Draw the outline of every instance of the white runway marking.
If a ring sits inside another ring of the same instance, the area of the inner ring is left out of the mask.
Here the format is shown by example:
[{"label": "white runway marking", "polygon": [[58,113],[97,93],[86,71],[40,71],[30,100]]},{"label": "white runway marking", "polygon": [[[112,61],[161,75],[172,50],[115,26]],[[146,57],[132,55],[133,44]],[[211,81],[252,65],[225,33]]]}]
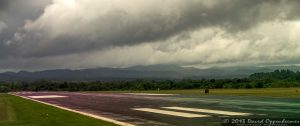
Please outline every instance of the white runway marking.
[{"label": "white runway marking", "polygon": [[162,94],[148,93],[124,93],[122,94],[136,95],[143,95],[156,96],[166,96],[175,95],[179,95],[177,94]]},{"label": "white runway marking", "polygon": [[235,115],[242,116],[247,116],[252,114],[250,113],[244,113],[238,112],[224,111],[218,110],[202,109],[191,108],[177,107],[161,107],[163,108],[175,110],[181,110],[185,111],[198,112],[211,113],[216,114],[227,115],[231,115],[231,116]]},{"label": "white runway marking", "polygon": [[208,115],[196,114],[188,113],[180,112],[170,111],[157,109],[145,108],[135,108],[132,110],[135,110],[147,112],[162,114],[176,116],[189,118],[202,117],[211,117]]},{"label": "white runway marking", "polygon": [[41,96],[28,96],[28,97],[36,99],[50,98],[63,98],[68,96],[53,95],[43,95]]},{"label": "white runway marking", "polygon": [[109,118],[98,115],[93,114],[80,111],[64,107],[53,104],[48,103],[40,101],[33,99],[27,98],[29,97],[21,96],[11,93],[9,93],[9,94],[20,97],[26,99],[27,99],[40,103],[55,107],[61,109],[76,113],[86,116],[92,117],[93,118],[102,120],[116,124],[120,125],[121,126],[135,126],[134,124],[130,124],[130,123],[123,122]]}]

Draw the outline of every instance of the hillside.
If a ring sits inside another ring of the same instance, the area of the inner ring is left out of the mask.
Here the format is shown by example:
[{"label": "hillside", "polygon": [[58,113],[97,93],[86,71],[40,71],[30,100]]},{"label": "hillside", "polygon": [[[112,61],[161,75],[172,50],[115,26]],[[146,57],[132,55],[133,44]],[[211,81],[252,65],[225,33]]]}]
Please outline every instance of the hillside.
[{"label": "hillside", "polygon": [[296,66],[287,66],[265,67],[240,67],[230,68],[232,67],[222,68],[199,69],[192,67],[182,67],[174,65],[152,65],[150,66],[137,66],[126,68],[105,68],[83,69],[78,70],[62,69],[48,70],[32,72],[25,71],[13,72],[8,72],[0,73],[0,80],[4,81],[19,80],[37,80],[41,79],[58,80],[79,81],[77,80],[83,81],[106,80],[120,80],[143,79],[182,79],[186,78],[197,79],[206,78],[204,79],[215,78],[240,78],[247,77],[253,73],[264,72],[268,72],[273,71],[277,69],[290,69],[295,71],[300,70],[300,68]]}]

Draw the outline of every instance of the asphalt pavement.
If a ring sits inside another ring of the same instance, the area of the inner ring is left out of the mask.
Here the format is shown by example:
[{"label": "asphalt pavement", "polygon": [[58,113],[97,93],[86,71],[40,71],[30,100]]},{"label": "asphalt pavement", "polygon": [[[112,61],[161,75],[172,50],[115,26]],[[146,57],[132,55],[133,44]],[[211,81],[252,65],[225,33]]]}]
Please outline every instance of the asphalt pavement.
[{"label": "asphalt pavement", "polygon": [[125,94],[109,93],[86,93],[64,92],[14,92],[13,94],[31,99],[58,106],[111,119],[139,126],[207,126],[220,125],[222,121],[227,118],[295,118],[300,117],[300,100],[296,98],[281,98],[259,97],[237,96],[225,96],[203,95],[201,96],[169,94],[141,94],[129,93]]}]

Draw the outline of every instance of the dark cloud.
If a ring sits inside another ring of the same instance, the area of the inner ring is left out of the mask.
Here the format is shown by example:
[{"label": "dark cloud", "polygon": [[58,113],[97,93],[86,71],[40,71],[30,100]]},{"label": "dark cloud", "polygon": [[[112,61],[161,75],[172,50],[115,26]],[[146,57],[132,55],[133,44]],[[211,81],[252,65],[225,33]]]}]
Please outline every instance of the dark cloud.
[{"label": "dark cloud", "polygon": [[[128,12],[128,8],[124,7],[109,8],[104,14],[98,14],[94,12],[95,10],[72,10],[72,7],[68,12],[68,8],[60,8],[63,12],[54,14],[50,9],[35,22],[39,23],[31,25],[34,28],[22,33],[26,36],[21,44],[16,44],[16,47],[23,56],[46,56],[67,54],[95,50],[116,46],[132,45],[147,42],[151,42],[162,41],[170,37],[180,33],[206,27],[221,27],[225,29],[229,32],[235,33],[241,31],[246,30],[260,23],[278,19],[283,20],[297,19],[300,15],[298,9],[300,5],[300,1],[294,0],[285,1],[273,0],[264,1],[258,0],[253,0],[249,1],[241,0],[207,1],[190,1],[183,2],[175,2],[170,5],[166,5],[161,8],[157,7],[159,3],[155,4],[150,4],[149,8],[158,9],[156,10],[137,8],[141,11],[138,15],[134,13]],[[69,21],[70,25],[65,27],[50,20]],[[95,18],[84,23],[81,18],[85,19],[91,13],[96,14]],[[78,2],[78,6],[83,6],[83,8],[89,6],[98,6],[95,3],[82,5]],[[80,16],[74,16],[76,11],[85,11],[85,14],[77,14]],[[48,34],[56,34],[52,32],[58,32],[54,38],[49,39]],[[51,6],[57,7],[58,2]],[[170,8],[165,10],[163,7]],[[32,49],[33,45],[37,48]],[[97,4],[101,4],[100,0]]]},{"label": "dark cloud", "polygon": [[0,0],[0,11],[5,10],[7,7],[9,3],[9,1],[7,0]]},{"label": "dark cloud", "polygon": [[[9,2],[0,0],[1,5],[0,16],[0,21],[6,23],[7,27],[0,35],[0,58],[18,57],[19,58],[41,58],[93,52],[107,50],[118,47],[134,46],[145,43],[168,43],[162,48],[167,48],[171,37],[176,37],[176,41],[182,41],[186,40],[201,41],[199,40],[194,40],[192,33],[203,29],[218,28],[230,35],[236,37],[235,41],[247,39],[253,43],[244,44],[255,48],[255,42],[266,37],[257,35],[240,37],[239,35],[267,22],[283,22],[297,20],[300,18],[300,0],[200,0],[166,0],[162,2],[157,0],[141,1],[140,0],[126,1],[119,0],[113,1],[97,0],[99,1],[69,0],[53,0],[52,3],[38,0],[27,0],[26,2],[22,0],[13,0]],[[190,61],[188,65],[200,63],[206,64],[211,62],[201,62],[197,61]],[[215,62],[231,62],[226,59],[218,60],[213,58]],[[239,59],[231,59],[231,61],[239,61]],[[25,24],[25,20],[31,20]],[[185,61],[179,61],[184,65]],[[204,42],[209,40],[200,40]],[[211,39],[215,36],[207,38]],[[176,60],[172,62],[180,62]]]},{"label": "dark cloud", "polygon": [[5,43],[13,38],[15,33],[22,29],[25,23],[25,20],[34,20],[40,16],[43,12],[44,9],[46,5],[50,4],[50,0],[0,0],[0,21],[5,23],[6,27],[0,34],[0,55],[8,55],[10,51],[9,50],[17,51],[14,49],[10,49],[5,46]]}]

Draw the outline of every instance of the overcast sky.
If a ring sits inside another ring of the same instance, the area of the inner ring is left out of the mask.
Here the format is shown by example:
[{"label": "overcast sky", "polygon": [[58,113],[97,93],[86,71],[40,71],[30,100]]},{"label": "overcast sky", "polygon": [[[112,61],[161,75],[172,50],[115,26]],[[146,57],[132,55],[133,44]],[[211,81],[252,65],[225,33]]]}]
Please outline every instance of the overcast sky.
[{"label": "overcast sky", "polygon": [[13,70],[34,70],[64,68],[69,68],[73,69],[80,68],[109,67],[126,67],[138,65],[173,64],[184,66],[193,66],[203,68],[213,67],[242,66],[288,65],[300,63],[300,0],[0,0],[0,71]]}]

